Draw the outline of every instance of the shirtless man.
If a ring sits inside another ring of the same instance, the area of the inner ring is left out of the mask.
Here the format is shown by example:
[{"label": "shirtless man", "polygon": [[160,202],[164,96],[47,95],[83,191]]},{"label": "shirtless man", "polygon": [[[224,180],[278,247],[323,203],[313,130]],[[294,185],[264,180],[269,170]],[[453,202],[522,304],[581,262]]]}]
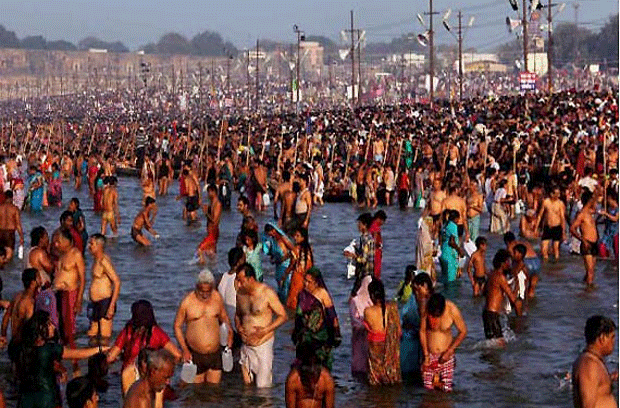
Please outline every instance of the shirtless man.
[{"label": "shirtless man", "polygon": [[442,208],[443,208],[442,204],[447,195],[441,188],[442,181],[438,178],[434,178],[432,185],[432,190],[430,195],[429,204],[429,213],[433,219],[434,230],[432,233],[434,238],[436,238],[438,234],[441,221]]},{"label": "shirtless man", "polygon": [[[188,224],[197,221],[197,216],[196,212],[200,207],[201,200],[200,193],[200,187],[195,177],[193,177],[188,169],[184,169],[182,175],[183,173],[183,181],[186,194],[187,194],[185,208],[188,217]],[[183,197],[179,195],[176,199],[179,200]]]},{"label": "shirtless man", "polygon": [[89,291],[91,304],[88,306],[91,323],[90,329],[86,334],[93,339],[97,335],[97,342],[107,342],[112,334],[113,320],[120,291],[121,283],[120,279],[116,273],[110,258],[105,252],[106,237],[101,234],[95,234],[90,238],[89,247],[90,252],[93,256],[92,277],[92,282]]},{"label": "shirtless man", "polygon": [[480,216],[482,212],[484,203],[484,197],[481,193],[476,182],[472,180],[469,184],[468,192],[466,200],[467,210],[467,222],[470,239],[475,242],[478,237],[480,225]]},{"label": "shirtless man", "polygon": [[299,362],[292,367],[285,384],[285,399],[287,408],[309,408],[318,407],[333,408],[334,404],[335,386],[334,381],[328,370],[316,361],[316,357],[313,350],[304,347],[302,356],[298,354]]},{"label": "shirtless man", "polygon": [[117,223],[120,224],[120,214],[118,206],[118,193],[115,186],[116,182],[116,177],[109,176],[104,179],[103,201],[103,208],[101,224],[101,235],[106,235],[108,222],[115,237],[118,235],[118,228]]},{"label": "shirtless man", "polygon": [[[209,270],[205,269],[199,275],[196,283],[195,290],[186,295],[179,306],[174,323],[175,336],[182,351],[183,358],[185,362],[193,361],[197,366],[197,374],[193,383],[202,383],[217,384],[221,382],[222,368],[222,362],[220,346],[220,324],[225,323],[228,333],[227,346],[232,349],[233,341],[233,331],[221,296],[215,287],[214,277]],[[184,334],[183,325],[187,326]]]},{"label": "shirtless man", "polygon": [[472,254],[468,264],[467,271],[472,285],[474,297],[479,296],[483,293],[487,279],[485,257],[486,259],[487,243],[487,239],[484,237],[478,237],[475,242],[477,250]]},{"label": "shirtless man", "polygon": [[174,375],[175,361],[175,357],[168,351],[164,349],[149,352],[146,364],[146,374],[129,388],[123,403],[123,408],[152,408],[155,404],[156,398],[156,394],[162,392],[170,382],[171,377]]},{"label": "shirtless man", "polygon": [[[294,203],[295,195],[292,190],[292,184],[290,180],[291,176],[289,171],[285,170],[282,174],[282,182],[275,191],[273,203],[274,219],[278,220],[278,227],[285,228],[287,221],[289,224],[292,217],[292,207]],[[278,205],[280,208],[280,215],[278,215]]]},{"label": "shirtless man", "polygon": [[596,226],[596,222],[593,216],[595,212],[595,207],[597,202],[596,197],[593,193],[585,188],[580,200],[583,206],[582,210],[578,213],[570,227],[570,233],[576,238],[581,241],[580,251],[584,261],[585,271],[584,281],[588,287],[593,285],[596,260],[598,253],[598,234]]},{"label": "shirtless man", "polygon": [[304,228],[308,229],[309,225],[310,217],[312,209],[312,198],[310,193],[308,189],[308,176],[305,174],[300,174],[298,178],[299,192],[296,191],[297,195],[295,203],[295,214],[296,224]]},{"label": "shirtless man", "polygon": [[516,302],[516,297],[509,285],[506,278],[506,274],[509,274],[511,270],[511,260],[510,253],[504,249],[499,249],[495,255],[493,261],[493,270],[489,277],[485,294],[486,301],[482,316],[485,335],[486,339],[497,339],[499,345],[505,345],[500,319],[500,314],[503,309],[504,299],[505,295],[513,306]]},{"label": "shirtless man", "polygon": [[254,268],[246,262],[237,272],[237,304],[235,320],[235,325],[243,343],[240,360],[241,367],[244,383],[249,384],[255,379],[257,388],[270,387],[272,383],[272,374],[274,331],[287,320],[286,312],[277,295],[270,287],[256,280]]},{"label": "shirtless man", "polygon": [[149,240],[143,235],[142,230],[143,228],[147,230],[152,235],[158,240],[159,236],[156,231],[152,227],[151,222],[149,218],[149,213],[155,205],[155,200],[151,196],[146,198],[145,205],[138,215],[136,216],[132,225],[131,231],[131,235],[134,241],[144,246],[150,246],[151,244]]},{"label": "shirtless man", "polygon": [[[72,348],[76,348],[75,342],[76,320],[76,316],[81,313],[85,283],[85,263],[81,251],[73,245],[73,239],[71,233],[65,229],[61,229],[59,233],[55,245],[60,253],[60,257],[57,265],[52,286],[56,293],[57,302],[59,313],[59,330],[63,341],[65,345]],[[74,360],[74,373],[78,371],[77,360]]]},{"label": "shirtless man", "polygon": [[442,212],[447,209],[459,211],[459,216],[455,222],[457,224],[459,239],[465,234],[465,241],[469,240],[469,234],[467,218],[465,215],[467,214],[467,206],[466,202],[459,194],[459,188],[455,184],[451,184],[448,188],[448,196],[446,196],[442,202]]},{"label": "shirtless man", "polygon": [[549,251],[549,241],[553,241],[553,248],[555,261],[559,259],[560,243],[566,239],[566,209],[564,204],[560,199],[560,188],[556,185],[552,190],[549,198],[544,199],[538,215],[536,225],[538,230],[541,226],[541,221],[545,220],[542,226],[543,230],[541,240],[541,249],[543,260],[547,260]]},{"label": "shirtless man", "polygon": [[4,315],[2,321],[1,334],[4,339],[7,335],[7,330],[9,322],[11,323],[11,340],[8,346],[8,351],[9,357],[13,363],[17,363],[18,352],[21,339],[21,329],[24,323],[33,316],[35,305],[35,297],[38,289],[37,276],[37,270],[32,268],[27,268],[22,273],[22,281],[24,290],[15,295]]},{"label": "shirtless man", "polygon": [[613,320],[603,316],[597,315],[589,318],[586,323],[585,328],[586,349],[580,355],[574,363],[571,376],[573,395],[573,403],[575,408],[617,408],[617,404],[612,391],[612,381],[618,381],[618,371],[610,374],[603,359],[614,351],[616,326]]},{"label": "shirtless man", "polygon": [[385,148],[385,144],[381,138],[377,138],[373,141],[372,145],[373,153],[374,160],[376,163],[383,164]]},{"label": "shirtless man", "polygon": [[20,210],[13,204],[13,193],[10,189],[4,192],[5,200],[0,206],[0,245],[6,247],[6,259],[11,260],[14,254],[15,248],[15,231],[17,231],[19,235],[19,242],[22,247],[24,243],[24,239],[20,214]]},{"label": "shirtless man", "polygon": [[526,239],[537,239],[539,236],[538,232],[536,228],[536,214],[533,209],[529,209],[521,214],[519,225],[519,232],[522,237]]},{"label": "shirtless man", "polygon": [[217,244],[219,237],[219,227],[222,210],[222,205],[218,197],[217,185],[211,184],[207,188],[207,192],[209,201],[209,205],[203,206],[203,210],[207,218],[207,235],[199,245],[197,249],[200,259],[200,264],[205,262],[204,256],[205,252],[211,259],[215,256],[217,248]]},{"label": "shirtless man", "polygon": [[[445,299],[443,295],[436,293],[431,295],[421,315],[420,334],[420,342],[424,356],[422,364],[422,375],[425,388],[430,389],[439,388],[445,392],[452,391],[455,362],[455,351],[467,335],[467,327],[457,306],[450,301]],[[453,326],[457,329],[458,335],[453,338],[452,331]]]},{"label": "shirtless man", "polygon": [[44,227],[40,226],[33,229],[30,234],[31,240],[31,248],[29,251],[27,258],[27,268],[35,268],[37,271],[37,282],[42,287],[47,287],[51,282],[51,275],[54,269],[53,263],[49,253],[49,237],[47,232]]}]

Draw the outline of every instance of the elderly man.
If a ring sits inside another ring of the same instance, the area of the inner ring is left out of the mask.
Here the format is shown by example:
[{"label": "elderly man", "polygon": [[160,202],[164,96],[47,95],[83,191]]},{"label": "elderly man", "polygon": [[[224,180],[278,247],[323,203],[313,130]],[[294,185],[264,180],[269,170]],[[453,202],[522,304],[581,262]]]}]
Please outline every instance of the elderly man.
[{"label": "elderly man", "polygon": [[164,349],[160,349],[149,353],[146,363],[146,373],[141,379],[133,384],[128,391],[125,397],[123,405],[124,408],[149,408],[154,406],[156,394],[164,390],[174,373],[175,361],[174,356]]},{"label": "elderly man", "polygon": [[274,335],[275,329],[284,323],[287,319],[286,312],[275,291],[265,284],[256,281],[256,274],[253,267],[246,263],[237,272],[237,306],[235,320],[235,325],[243,342],[240,361],[242,368],[243,381],[247,384],[252,383],[254,379],[258,388],[270,387],[272,383],[272,370]]},{"label": "elderly man", "polygon": [[[217,384],[221,381],[222,367],[222,362],[220,346],[219,328],[221,323],[225,324],[228,330],[228,347],[232,347],[233,341],[233,331],[220,294],[216,289],[213,274],[206,268],[199,274],[194,291],[187,294],[180,304],[174,323],[175,336],[181,348],[184,362],[193,361],[197,366],[197,374],[194,383],[204,383]],[[184,334],[183,330],[184,324],[187,327]]]}]

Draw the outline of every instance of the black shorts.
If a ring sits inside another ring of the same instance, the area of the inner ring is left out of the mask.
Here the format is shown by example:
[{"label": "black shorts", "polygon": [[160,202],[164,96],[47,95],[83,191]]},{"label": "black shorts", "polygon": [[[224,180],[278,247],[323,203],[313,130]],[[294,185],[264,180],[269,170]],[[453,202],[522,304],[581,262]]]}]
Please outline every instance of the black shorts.
[{"label": "black shorts", "polygon": [[500,316],[498,312],[489,311],[485,309],[482,314],[483,322],[485,337],[488,339],[503,338],[503,335],[500,320]]},{"label": "black shorts", "polygon": [[91,322],[96,322],[101,320],[105,318],[111,302],[113,298],[109,297],[96,302],[91,302],[87,307],[87,316]]},{"label": "black shorts", "polygon": [[486,276],[478,277],[474,276],[474,281],[477,285],[481,287],[485,284],[487,279]]},{"label": "black shorts", "polygon": [[551,240],[557,242],[561,242],[562,240],[562,227],[560,226],[550,227],[546,225],[543,228],[542,238],[541,239],[542,241]]},{"label": "black shorts", "polygon": [[213,353],[203,354],[196,352],[190,348],[190,352],[192,356],[193,363],[197,366],[197,374],[201,374],[204,373],[208,370],[223,370],[221,353],[219,349]]},{"label": "black shorts", "polygon": [[460,237],[462,237],[464,233],[464,225],[457,225],[457,230],[459,238]]},{"label": "black shorts", "polygon": [[580,252],[582,256],[586,256],[589,255],[594,256],[598,256],[598,241],[596,242],[590,242],[583,240],[580,246]]},{"label": "black shorts", "polygon": [[15,241],[16,243],[15,234],[15,230],[0,230],[0,244],[1,246],[11,248],[13,251],[15,248]]},{"label": "black shorts", "polygon": [[198,210],[199,208],[199,202],[197,194],[196,196],[191,196],[187,197],[186,205],[185,206],[187,211],[189,212],[193,212]]},{"label": "black shorts", "polygon": [[357,183],[356,189],[357,195],[357,199],[358,203],[362,203],[365,201],[366,195],[366,188],[365,184],[361,183]]},{"label": "black shorts", "polygon": [[138,242],[137,237],[141,236],[143,235],[141,230],[134,227],[132,227],[131,230],[131,236],[134,241]]}]

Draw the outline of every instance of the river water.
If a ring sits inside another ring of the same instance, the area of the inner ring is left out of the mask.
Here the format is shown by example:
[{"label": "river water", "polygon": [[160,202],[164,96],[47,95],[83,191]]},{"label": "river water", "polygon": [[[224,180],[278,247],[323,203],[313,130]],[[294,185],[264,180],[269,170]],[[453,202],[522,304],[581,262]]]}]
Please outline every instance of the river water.
[{"label": "river water", "polygon": [[[454,393],[428,392],[414,384],[383,388],[371,387],[350,374],[350,325],[347,300],[353,281],[346,281],[346,263],[341,250],[358,235],[355,220],[361,211],[348,204],[328,204],[313,212],[310,227],[310,238],[317,265],[322,271],[338,312],[343,338],[341,346],[335,350],[333,372],[336,383],[336,407],[411,407],[434,406],[463,407],[564,407],[572,405],[570,388],[560,380],[571,368],[572,363],[585,344],[583,329],[588,316],[595,314],[610,316],[618,324],[618,267],[616,261],[598,261],[596,269],[596,289],[587,293],[581,281],[584,274],[581,258],[563,252],[560,261],[543,265],[536,298],[529,306],[528,315],[514,325],[515,339],[503,350],[484,349],[479,346],[484,338],[481,315],[484,300],[472,298],[471,287],[465,278],[444,292],[460,309],[468,327],[468,336],[458,350]],[[196,245],[205,236],[205,219],[200,226],[186,226],[182,219],[182,202],[175,200],[179,183],[174,183],[168,197],[158,198],[159,211],[154,227],[162,237],[150,248],[139,248],[129,237],[131,222],[139,210],[142,193],[137,179],[121,178],[119,182],[119,197],[122,220],[119,237],[108,241],[108,252],[122,281],[122,286],[114,328],[116,336],[130,316],[130,304],[139,298],[149,299],[154,305],[157,321],[170,337],[174,336],[172,326],[177,306],[186,292],[192,289],[200,267],[189,263]],[[252,407],[284,407],[284,383],[294,356],[294,348],[290,339],[292,324],[290,320],[276,332],[273,387],[267,391],[244,386],[237,365],[232,373],[225,373],[220,387],[191,387],[178,391],[178,400],[169,403],[169,407],[217,406]],[[385,208],[388,218],[383,230],[384,243],[383,278],[388,296],[393,297],[406,265],[413,262],[418,210],[401,211],[394,206]],[[227,271],[226,253],[233,245],[242,219],[234,209],[234,198],[233,210],[223,212],[215,273]],[[43,224],[50,232],[56,228],[62,209],[55,208],[38,215],[23,214],[23,223],[28,249],[30,229]],[[90,233],[98,232],[100,220],[92,211],[93,204],[86,189],[77,192],[65,183],[63,204],[73,196],[80,198]],[[100,396],[100,407],[117,407],[121,405],[119,363],[111,368],[109,391]],[[9,298],[20,289],[21,264],[16,260],[2,272],[4,287],[3,299]],[[0,357],[0,386],[10,395],[7,379],[10,370],[8,359],[5,352]],[[488,264],[497,249],[502,246],[501,237],[494,235],[489,241]],[[77,320],[83,346],[88,322],[84,312]],[[266,282],[274,287],[273,266],[265,259]],[[608,362],[610,370],[618,370],[618,345]],[[273,212],[271,208],[256,216],[261,228]],[[87,255],[87,297],[92,258]],[[179,368],[172,383],[178,385]],[[488,225],[488,218],[483,218],[482,225]],[[613,392],[618,395],[616,384]]]}]

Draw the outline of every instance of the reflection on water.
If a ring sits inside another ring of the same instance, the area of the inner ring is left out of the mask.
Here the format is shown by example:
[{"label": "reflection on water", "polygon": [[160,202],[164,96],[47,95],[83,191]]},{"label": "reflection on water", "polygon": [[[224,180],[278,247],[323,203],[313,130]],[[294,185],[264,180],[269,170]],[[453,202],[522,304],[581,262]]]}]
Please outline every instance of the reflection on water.
[{"label": "reflection on water", "polygon": [[[618,268],[613,262],[600,261],[597,265],[595,291],[585,292],[582,285],[583,269],[581,258],[566,255],[558,262],[544,265],[535,301],[530,304],[527,317],[512,321],[515,338],[503,351],[479,347],[484,338],[481,315],[484,302],[471,296],[471,287],[465,278],[445,289],[444,293],[459,306],[468,327],[468,336],[458,350],[454,392],[449,395],[437,392],[428,392],[411,383],[397,387],[372,388],[350,374],[350,325],[347,303],[352,282],[346,280],[346,262],[340,251],[358,234],[355,221],[360,211],[347,204],[330,204],[313,212],[310,235],[317,265],[322,271],[338,312],[343,336],[342,346],[335,350],[333,374],[336,381],[336,407],[527,407],[531,406],[564,407],[571,405],[570,388],[559,383],[583,346],[583,327],[589,314],[604,314],[618,320]],[[158,199],[159,212],[154,226],[161,236],[150,249],[137,247],[128,235],[131,224],[140,207],[141,193],[137,179],[120,179],[119,195],[122,218],[119,237],[109,240],[108,251],[123,282],[114,324],[116,334],[129,318],[129,306],[135,299],[146,298],[153,302],[158,323],[173,337],[172,325],[178,304],[186,292],[192,289],[199,266],[190,264],[196,246],[205,235],[205,221],[199,226],[186,226],[182,219],[182,203],[173,199],[179,190],[176,183],[169,196]],[[220,387],[193,386],[178,390],[178,399],[170,403],[171,407],[279,407],[284,406],[284,383],[294,356],[290,335],[293,325],[289,320],[276,334],[273,389],[261,390],[244,386],[238,368],[224,375]],[[412,263],[418,212],[386,208],[388,218],[384,228],[383,276],[387,294],[393,296],[407,264]],[[217,258],[212,266],[215,273],[227,271],[226,253],[233,245],[241,223],[239,213],[223,212]],[[23,215],[25,235],[35,226],[42,225],[50,231],[56,228],[62,209],[48,209],[41,215]],[[75,194],[72,188],[64,188],[65,203],[74,195],[81,199],[90,234],[98,231],[100,221],[92,212],[92,204],[85,189]],[[100,407],[118,407],[120,398],[119,364],[112,368],[110,391],[100,396]],[[6,287],[2,296],[7,299],[20,289],[20,265],[14,264],[1,273]],[[0,386],[6,391],[9,368],[8,359],[4,353],[0,358]],[[494,235],[489,242],[488,263],[502,243],[500,237]],[[273,267],[266,259],[264,265],[267,283],[274,286]],[[87,328],[87,318],[83,313],[78,319],[78,331],[84,333]],[[270,210],[256,217],[261,226],[269,220]],[[87,256],[87,268],[90,272],[91,258]],[[83,335],[79,344],[86,345]]]}]

